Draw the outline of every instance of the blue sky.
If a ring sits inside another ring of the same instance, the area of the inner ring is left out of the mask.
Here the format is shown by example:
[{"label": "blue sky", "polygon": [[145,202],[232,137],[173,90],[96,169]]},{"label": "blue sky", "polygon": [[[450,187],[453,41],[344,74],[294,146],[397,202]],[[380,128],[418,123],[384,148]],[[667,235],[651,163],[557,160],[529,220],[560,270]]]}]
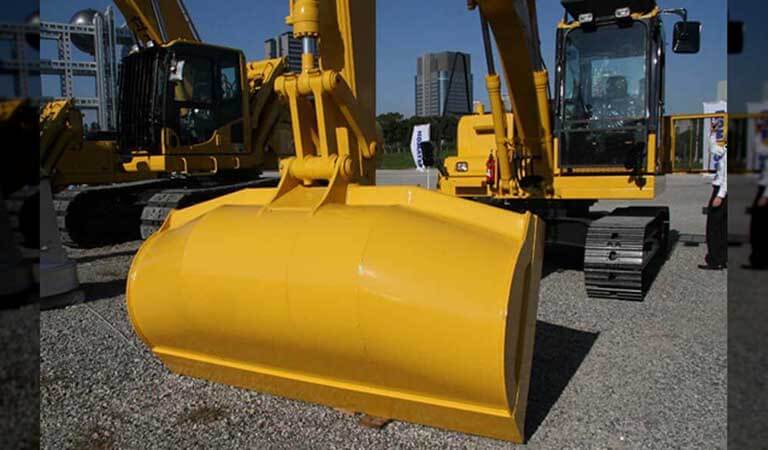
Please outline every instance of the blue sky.
[{"label": "blue sky", "polygon": [[[378,112],[398,111],[410,117],[414,111],[414,80],[417,57],[423,53],[456,50],[472,54],[475,99],[488,103],[483,82],[485,65],[477,13],[467,11],[465,0],[378,0],[377,26]],[[718,81],[726,79],[726,0],[661,0],[661,7],[687,7],[690,19],[703,22],[702,51],[697,55],[674,55],[669,50],[667,77],[667,113],[701,112],[703,101],[715,99]],[[287,12],[287,0],[185,0],[186,5],[203,39],[208,42],[242,49],[250,60],[264,57],[263,40],[290,29],[283,23]],[[563,16],[559,0],[538,0],[538,8],[543,54],[549,68],[553,66],[554,50],[554,25]],[[103,9],[113,4],[107,0],[41,0],[42,18],[47,21],[67,21],[76,10],[89,7]],[[57,88],[56,81],[48,79],[43,82],[44,95],[57,95],[49,90]],[[667,39],[671,41],[674,15],[666,19]],[[51,50],[44,46],[40,57],[46,57]]]}]

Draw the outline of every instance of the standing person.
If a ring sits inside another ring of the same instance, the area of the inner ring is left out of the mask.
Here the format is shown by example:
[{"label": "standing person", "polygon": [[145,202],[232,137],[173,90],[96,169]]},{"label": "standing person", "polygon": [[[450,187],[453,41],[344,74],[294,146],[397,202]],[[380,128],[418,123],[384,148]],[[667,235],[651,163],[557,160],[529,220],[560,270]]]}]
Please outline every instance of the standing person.
[{"label": "standing person", "polygon": [[751,209],[750,234],[750,242],[751,246],[750,263],[741,267],[752,270],[768,270],[768,154],[768,119],[762,114],[757,120],[757,132],[755,137],[756,151],[758,157],[760,177],[758,181],[758,190]]},{"label": "standing person", "polygon": [[723,134],[723,124],[721,120],[712,119],[710,130],[710,147],[715,167],[715,175],[712,182],[712,192],[708,206],[706,229],[707,254],[705,258],[705,264],[700,264],[699,268],[707,270],[724,270],[727,266],[727,148]]}]

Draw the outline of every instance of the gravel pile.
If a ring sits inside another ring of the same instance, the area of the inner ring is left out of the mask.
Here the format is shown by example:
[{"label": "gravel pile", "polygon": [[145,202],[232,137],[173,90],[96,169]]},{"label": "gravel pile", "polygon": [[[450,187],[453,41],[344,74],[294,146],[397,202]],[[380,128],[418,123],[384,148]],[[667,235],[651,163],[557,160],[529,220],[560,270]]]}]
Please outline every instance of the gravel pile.
[{"label": "gravel pile", "polygon": [[[678,244],[643,303],[588,299],[584,293],[583,275],[578,269],[578,255],[549,255],[559,266],[546,265],[541,290],[527,428],[528,448],[726,448],[726,273],[701,271],[695,266],[704,259],[704,246],[694,247]],[[310,448],[512,448],[508,443],[395,421],[380,430],[359,426],[359,417],[342,411],[174,375],[158,362],[136,338],[128,321],[124,303],[124,281],[138,242],[119,246],[71,253],[80,262],[80,274],[88,300],[84,304],[41,314],[41,439],[43,448]]]}]

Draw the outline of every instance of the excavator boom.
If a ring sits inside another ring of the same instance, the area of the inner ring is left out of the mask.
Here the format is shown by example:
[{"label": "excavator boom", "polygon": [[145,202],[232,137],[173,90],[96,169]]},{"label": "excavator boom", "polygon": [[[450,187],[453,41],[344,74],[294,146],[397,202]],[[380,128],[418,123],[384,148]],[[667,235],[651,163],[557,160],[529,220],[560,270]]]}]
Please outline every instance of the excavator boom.
[{"label": "excavator boom", "polygon": [[198,42],[201,40],[193,22],[182,0],[113,0],[122,13],[129,27],[138,41],[142,46],[166,44],[171,41],[179,39]]},{"label": "excavator boom", "polygon": [[535,0],[478,0],[480,12],[487,21],[493,33],[502,64],[504,80],[511,100],[517,134],[522,142],[540,152],[542,144],[547,137],[542,126],[542,119],[550,114],[547,104],[543,111],[536,96],[536,74],[545,70],[541,56],[536,14]]}]

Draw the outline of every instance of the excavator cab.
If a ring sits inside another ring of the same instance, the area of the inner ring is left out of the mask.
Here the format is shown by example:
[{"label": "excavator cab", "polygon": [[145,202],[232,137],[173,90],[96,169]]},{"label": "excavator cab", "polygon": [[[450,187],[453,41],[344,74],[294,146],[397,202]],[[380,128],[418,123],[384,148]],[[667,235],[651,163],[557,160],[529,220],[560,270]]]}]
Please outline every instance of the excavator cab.
[{"label": "excavator cab", "polygon": [[[673,13],[683,19],[675,25],[672,49],[677,53],[694,53],[698,51],[700,22],[688,21],[685,9],[660,9],[655,0],[561,0],[565,15],[557,26],[554,89],[550,91],[548,73],[540,53],[534,0],[516,2],[523,13],[519,26],[511,26],[497,13],[503,2],[480,2],[482,13],[486,58],[490,63],[486,82],[492,111],[489,115],[481,109],[475,114],[462,117],[458,128],[456,157],[447,158],[439,182],[441,191],[454,196],[500,200],[522,200],[524,208],[549,208],[551,200],[589,202],[601,199],[650,200],[663,191],[665,184],[661,162],[661,123],[664,112],[664,94],[665,40],[662,16]],[[507,88],[511,93],[512,111],[508,112],[501,101],[499,76],[494,68],[490,32],[495,36]]]},{"label": "excavator cab", "polygon": [[[606,172],[640,174],[647,171],[653,173],[660,169],[653,158],[659,154],[657,137],[664,112],[664,83],[665,41],[661,17],[662,13],[653,0],[629,2],[611,1],[562,0],[567,15],[557,30],[557,60],[554,118],[554,135],[559,145],[556,149],[559,169],[566,173],[602,173]],[[676,24],[674,51],[682,53],[698,52],[698,23],[685,20]]]},{"label": "excavator cab", "polygon": [[176,41],[166,46],[152,46],[129,55],[123,60],[121,76],[119,125],[121,132],[119,143],[120,152],[132,158],[137,152],[152,155],[236,154],[245,152],[250,148],[249,119],[245,80],[245,66],[243,54],[237,50],[194,42]]}]

